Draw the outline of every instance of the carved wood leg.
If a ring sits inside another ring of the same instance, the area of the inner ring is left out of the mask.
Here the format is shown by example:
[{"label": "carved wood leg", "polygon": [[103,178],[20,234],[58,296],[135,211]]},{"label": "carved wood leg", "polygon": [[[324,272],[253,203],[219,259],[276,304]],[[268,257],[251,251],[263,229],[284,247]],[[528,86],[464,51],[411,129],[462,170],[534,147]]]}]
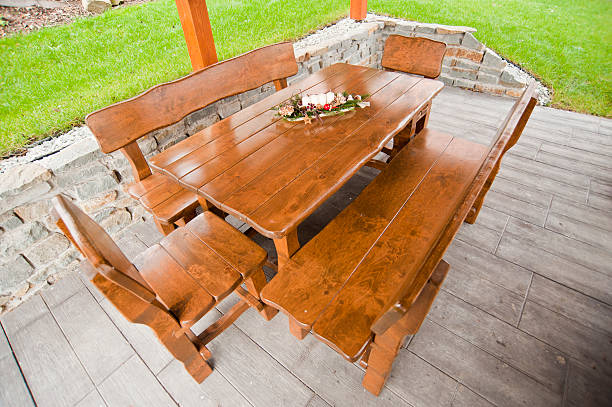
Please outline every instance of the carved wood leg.
[{"label": "carved wood leg", "polygon": [[[267,281],[263,269],[260,268],[248,278],[245,282],[248,292],[258,299],[260,299],[260,293],[263,288],[267,283]],[[259,311],[262,316],[268,321],[272,319],[279,311],[268,305],[264,305],[263,308]]]},{"label": "carved wood leg", "polygon": [[299,326],[290,316],[289,321],[289,327],[290,331],[297,339],[302,340],[308,334],[308,330],[303,329],[301,326]]},{"label": "carved wood leg", "polygon": [[391,371],[393,362],[399,351],[407,333],[403,332],[401,328],[396,325],[388,329],[384,334],[375,336],[374,341],[371,345],[367,358],[367,366],[365,375],[362,382],[363,387],[374,395],[378,396],[382,389]]},{"label": "carved wood leg", "polygon": [[496,165],[491,172],[488,179],[487,179],[473,205],[465,219],[465,222],[471,224],[475,223],[484,201],[485,196],[491,187],[494,180],[499,170],[500,164],[499,160]]},{"label": "carved wood leg", "polygon": [[431,109],[431,103],[429,103],[425,109],[426,109],[426,111],[424,115],[420,118],[419,118],[415,124],[414,135],[418,135],[419,134],[427,127],[430,115]]},{"label": "carved wood leg", "polygon": [[274,243],[276,248],[278,259],[278,268],[280,271],[282,267],[299,248],[300,247],[298,239],[297,228],[286,235],[286,236],[280,239],[274,239]]},{"label": "carved wood leg", "polygon": [[165,222],[160,220],[154,217],[154,221],[158,229],[163,235],[167,235],[171,233],[175,229],[175,225],[172,223]]}]

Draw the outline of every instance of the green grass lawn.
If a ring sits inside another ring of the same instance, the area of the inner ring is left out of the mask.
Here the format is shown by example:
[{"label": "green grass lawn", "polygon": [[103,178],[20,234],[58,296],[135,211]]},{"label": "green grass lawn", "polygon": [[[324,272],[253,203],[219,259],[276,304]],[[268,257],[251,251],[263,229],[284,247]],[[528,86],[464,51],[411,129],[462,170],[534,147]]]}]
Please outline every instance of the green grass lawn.
[{"label": "green grass lawn", "polygon": [[[44,29],[34,33],[0,39],[0,154],[16,150],[34,139],[65,130],[78,123],[91,111],[134,95],[153,85],[185,75],[191,69],[174,1],[160,0],[155,2],[112,10],[100,16],[78,20],[70,25]],[[612,31],[608,22],[612,19],[612,6],[609,0],[576,1],[572,0],[430,0],[369,0],[370,11],[421,21],[473,26],[478,29],[476,36],[488,45],[535,74],[555,89],[553,105],[579,111],[602,115],[611,114]],[[304,0],[207,0],[219,58],[224,59],[257,47],[285,39],[295,39],[317,27],[342,17],[348,10],[349,0],[308,1]]]}]

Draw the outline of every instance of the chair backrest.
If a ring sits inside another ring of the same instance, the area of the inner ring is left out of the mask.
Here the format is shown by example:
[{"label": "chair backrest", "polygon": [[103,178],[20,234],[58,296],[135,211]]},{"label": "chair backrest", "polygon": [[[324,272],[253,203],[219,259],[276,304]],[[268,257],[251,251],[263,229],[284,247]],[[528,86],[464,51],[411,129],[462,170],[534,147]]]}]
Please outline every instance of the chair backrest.
[{"label": "chair backrest", "polygon": [[382,59],[382,67],[388,69],[419,75],[429,78],[435,78],[440,75],[442,62],[446,49],[446,43],[420,37],[407,37],[399,35],[390,35],[386,41]]},{"label": "chair backrest", "polygon": [[442,233],[416,277],[407,287],[398,287],[397,293],[384,309],[388,309],[373,323],[371,330],[376,334],[382,334],[403,316],[408,311],[435,270],[464,220],[478,199],[481,203],[497,172],[504,154],[518,141],[537,102],[537,90],[535,80],[527,88],[522,95],[516,102],[504,120],[489,148],[488,154],[471,184],[461,205]]},{"label": "chair backrest", "polygon": [[286,86],[286,78],[296,74],[298,70],[292,44],[285,42],[260,48],[230,59],[209,66],[177,80],[158,85],[133,98],[109,106],[89,114],[86,118],[86,123],[98,141],[103,152],[108,153],[121,149],[131,163],[135,178],[141,180],[151,174],[148,165],[135,141],[150,132],[176,123],[191,113],[224,98],[251,90],[273,81],[278,89]]},{"label": "chair backrest", "polygon": [[97,272],[110,281],[146,301],[150,303],[157,297],[132,263],[128,260],[110,236],[93,220],[65,196],[57,195],[52,199],[53,203],[52,215],[57,225]]}]

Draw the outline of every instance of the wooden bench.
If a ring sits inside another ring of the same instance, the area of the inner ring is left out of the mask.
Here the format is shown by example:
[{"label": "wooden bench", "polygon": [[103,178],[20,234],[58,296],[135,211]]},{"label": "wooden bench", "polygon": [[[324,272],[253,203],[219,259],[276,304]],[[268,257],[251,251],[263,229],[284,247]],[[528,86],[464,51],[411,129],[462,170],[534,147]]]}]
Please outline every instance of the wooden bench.
[{"label": "wooden bench", "polygon": [[391,369],[391,365],[406,335],[416,333],[425,317],[450,267],[441,258],[466,216],[475,218],[504,153],[517,141],[535,105],[535,85],[531,84],[515,105],[499,130],[493,144],[489,147],[427,129],[405,147],[359,196],[291,259],[262,291],[262,300],[289,315],[291,333],[301,339],[309,331],[350,361],[359,360],[367,368],[363,386],[374,394],[379,394]]},{"label": "wooden bench", "polygon": [[174,230],[177,225],[183,225],[194,217],[198,202],[196,194],[181,187],[172,179],[162,174],[152,172],[137,142],[140,138],[153,131],[178,122],[191,113],[224,98],[257,88],[272,81],[277,90],[287,87],[286,78],[296,74],[298,69],[291,43],[280,43],[261,48],[210,66],[177,80],[156,86],[138,96],[112,105],[92,113],[86,117],[86,122],[98,141],[103,152],[110,153],[120,149],[130,163],[135,182],[128,187],[128,193],[137,200],[152,214],[159,230],[166,235]]},{"label": "wooden bench", "polygon": [[[177,229],[135,258],[133,263],[128,260],[106,232],[66,197],[59,195],[53,199],[52,215],[58,226],[85,258],[83,264],[93,283],[103,294],[129,321],[149,326],[167,349],[180,361],[197,382],[201,382],[213,371],[206,361],[211,357],[206,345],[232,323],[241,314],[251,306],[255,308],[269,321],[278,311],[261,303],[259,294],[266,281],[262,267],[267,257],[266,252],[248,238],[208,210],[194,219],[185,226]],[[232,309],[198,336],[191,331],[191,327],[222,300],[235,290],[241,299]],[[247,289],[240,287],[244,283]]]}]

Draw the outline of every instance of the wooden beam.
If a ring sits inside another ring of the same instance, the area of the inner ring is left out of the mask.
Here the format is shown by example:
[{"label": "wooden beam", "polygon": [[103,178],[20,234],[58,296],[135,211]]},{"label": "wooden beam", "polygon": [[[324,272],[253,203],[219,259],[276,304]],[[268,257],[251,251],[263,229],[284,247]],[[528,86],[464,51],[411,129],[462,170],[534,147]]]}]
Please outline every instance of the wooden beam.
[{"label": "wooden beam", "polygon": [[211,26],[205,0],[176,0],[178,12],[185,38],[192,65],[194,71],[201,69],[207,66],[218,62]]},{"label": "wooden beam", "polygon": [[366,18],[367,14],[367,0],[351,0],[350,14],[350,18],[357,20],[362,20]]}]

